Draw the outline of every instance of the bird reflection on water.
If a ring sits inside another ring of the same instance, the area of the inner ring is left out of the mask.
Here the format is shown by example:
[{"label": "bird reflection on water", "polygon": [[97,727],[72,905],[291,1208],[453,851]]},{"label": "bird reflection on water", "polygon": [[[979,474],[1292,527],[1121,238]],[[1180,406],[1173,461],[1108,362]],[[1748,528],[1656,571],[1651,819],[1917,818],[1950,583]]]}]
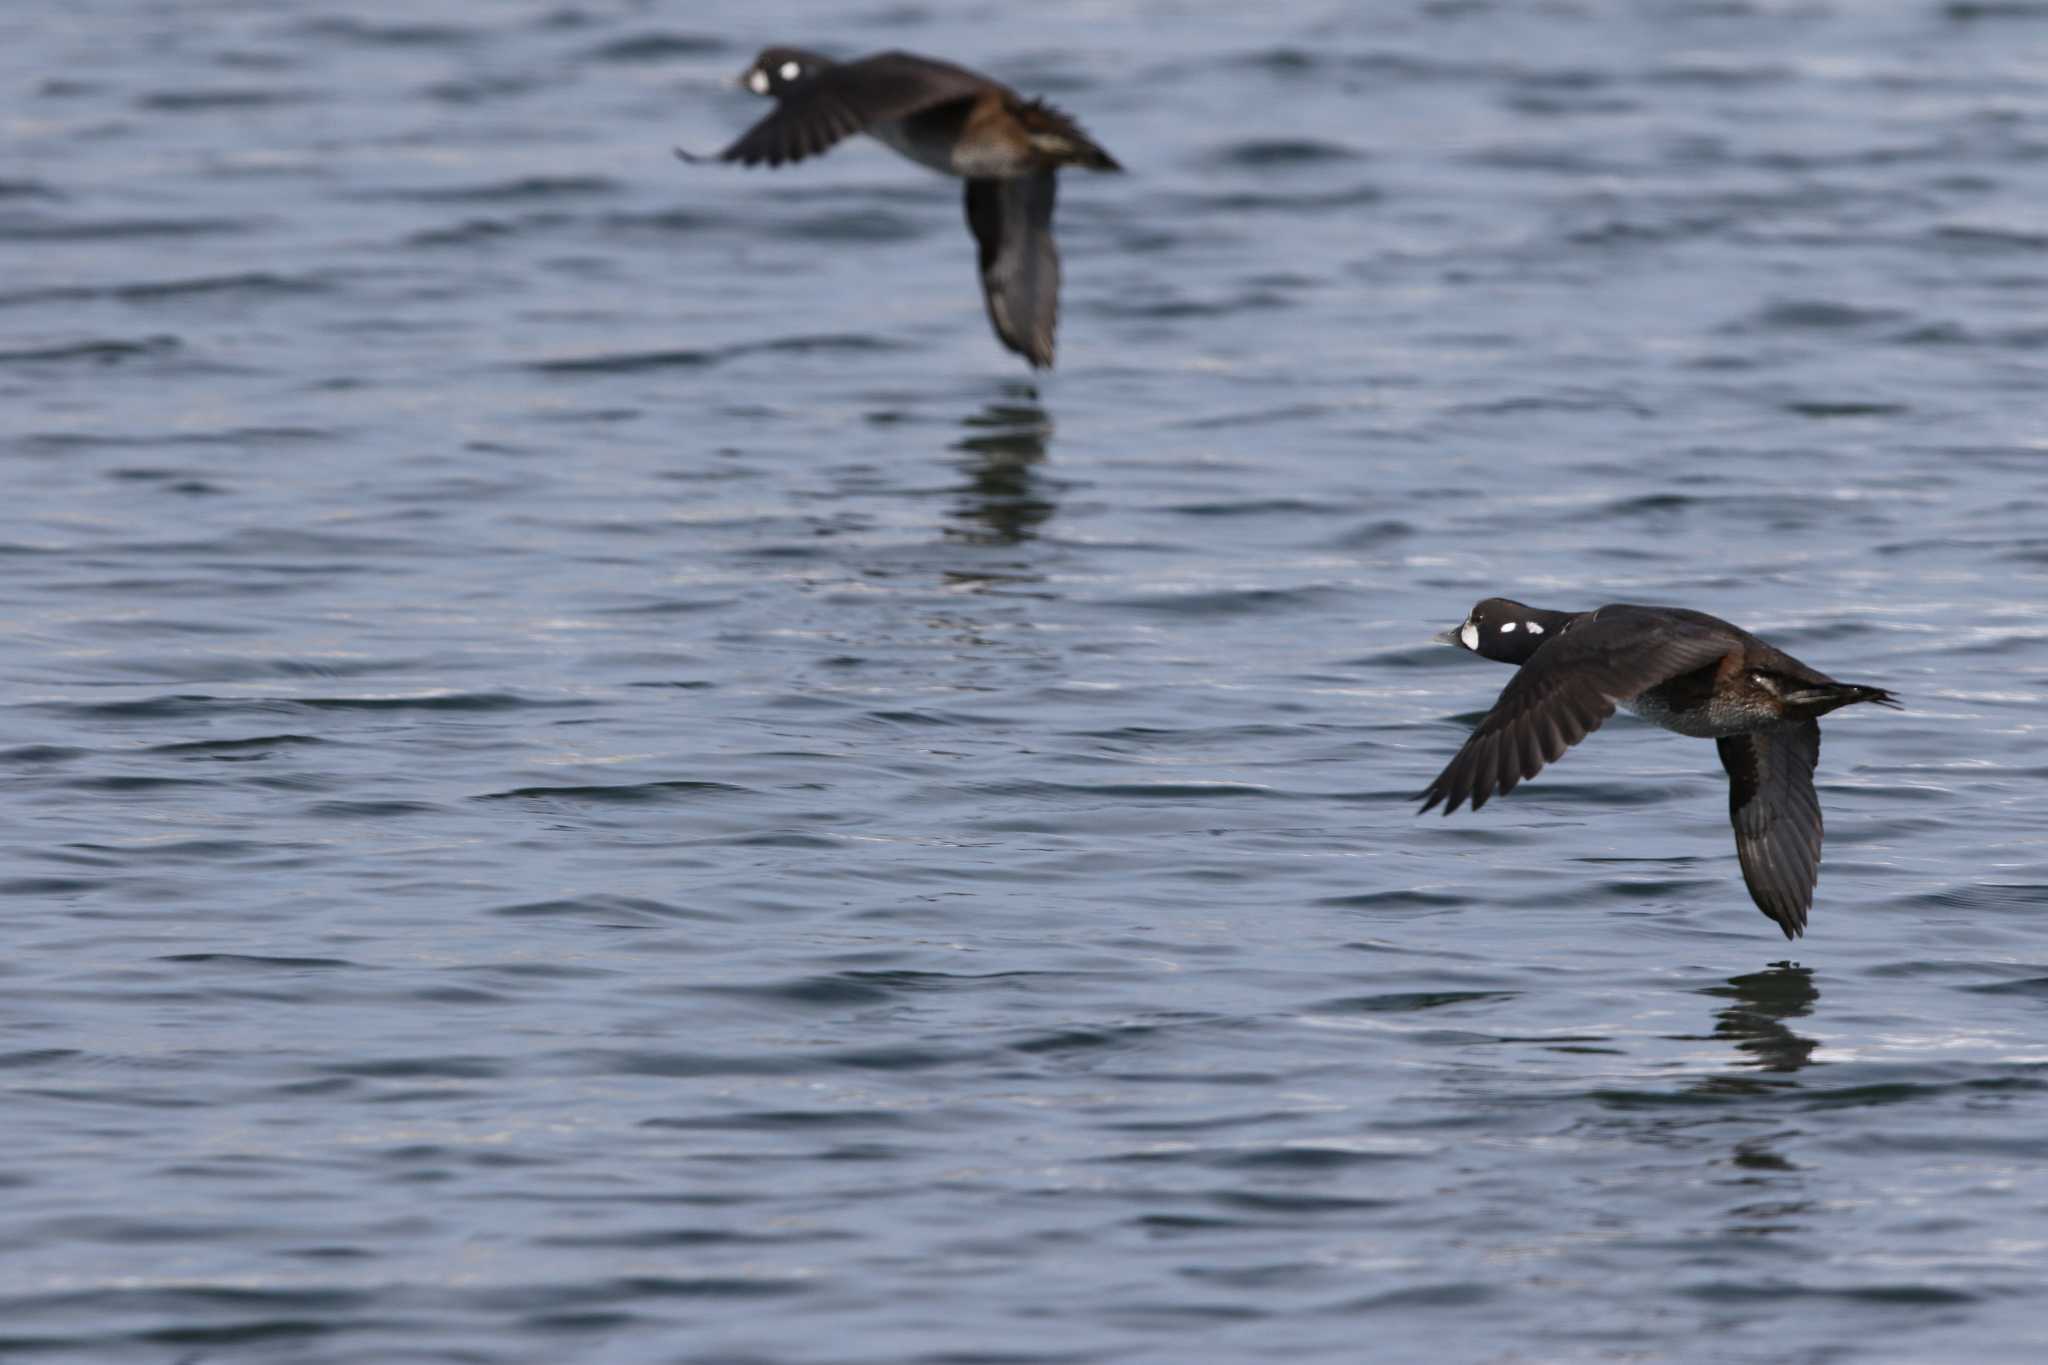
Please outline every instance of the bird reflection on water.
[{"label": "bird reflection on water", "polygon": [[[1716,1013],[1715,1037],[1734,1041],[1749,1067],[1787,1075],[1769,1080],[1749,1075],[1720,1077],[1699,1088],[1722,1093],[1761,1095],[1795,1090],[1799,1084],[1788,1075],[1810,1064],[1819,1041],[1794,1032],[1784,1021],[1809,1015],[1819,995],[1811,969],[1780,961],[1766,970],[1730,978],[1726,985],[1705,989],[1704,994],[1730,999],[1731,1003]],[[1806,1199],[1779,1197],[1797,1186],[1783,1186],[1775,1177],[1801,1168],[1780,1150],[1787,1133],[1774,1122],[1768,1132],[1750,1134],[1735,1143],[1729,1162],[1740,1173],[1737,1185],[1770,1192],[1772,1197],[1745,1201],[1731,1210],[1730,1232],[1745,1237],[1784,1235],[1804,1230],[1814,1207]]]},{"label": "bird reflection on water", "polygon": [[1031,539],[1057,509],[1050,487],[1038,475],[1036,467],[1045,461],[1053,426],[1051,418],[1028,387],[987,405],[963,422],[969,433],[951,447],[964,455],[957,463],[969,479],[952,514],[958,524],[947,527],[947,537],[973,544],[1016,544]]},{"label": "bird reflection on water", "polygon": [[1748,1065],[1772,1072],[1794,1072],[1809,1064],[1818,1041],[1796,1033],[1783,1021],[1809,1015],[1819,994],[1810,969],[1781,961],[1767,970],[1733,977],[1723,986],[1708,988],[1704,994],[1729,998],[1733,1003],[1716,1013],[1715,1037],[1733,1040],[1738,1050],[1749,1055]]},{"label": "bird reflection on water", "polygon": [[1741,1069],[1703,1076],[1686,1087],[1688,1095],[1704,1098],[1767,1097],[1795,1089],[1799,1083],[1790,1075],[1809,1065],[1820,1041],[1796,1033],[1785,1021],[1809,1015],[1819,994],[1810,969],[1781,961],[1764,971],[1735,976],[1722,985],[1705,988],[1700,993],[1731,1002],[1715,1012],[1713,1039],[1732,1041],[1741,1056]]}]

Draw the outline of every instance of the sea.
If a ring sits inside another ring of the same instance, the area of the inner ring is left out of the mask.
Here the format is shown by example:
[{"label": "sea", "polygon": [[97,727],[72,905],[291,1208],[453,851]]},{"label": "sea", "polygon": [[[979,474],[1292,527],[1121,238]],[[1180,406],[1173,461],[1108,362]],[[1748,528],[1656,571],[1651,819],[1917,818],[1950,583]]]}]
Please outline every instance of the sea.
[{"label": "sea", "polygon": [[[967,0],[346,0],[10,0],[0,29],[0,1361],[58,1365],[1185,1365],[1197,1363],[2016,1365],[2048,1359],[2048,12],[2040,0]],[[1512,796],[1445,819],[1416,800],[1512,674],[1431,638],[1494,594],[1564,610],[1631,601],[1705,610],[1904,705],[1828,716],[1817,778],[1828,837],[1808,935],[1787,942],[1743,888],[1715,749],[1620,716]],[[990,335],[958,188],[864,137],[780,170],[703,163],[768,109],[734,79],[777,42],[851,58],[895,48],[960,62],[1071,112],[1126,170],[1062,175],[1059,363],[1035,374]]]}]

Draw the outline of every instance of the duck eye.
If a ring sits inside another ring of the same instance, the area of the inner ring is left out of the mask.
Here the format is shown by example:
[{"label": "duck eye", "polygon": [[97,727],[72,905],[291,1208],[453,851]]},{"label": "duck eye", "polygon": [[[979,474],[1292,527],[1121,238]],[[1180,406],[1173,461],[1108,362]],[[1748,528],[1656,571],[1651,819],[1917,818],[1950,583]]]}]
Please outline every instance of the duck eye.
[{"label": "duck eye", "polygon": [[801,73],[802,67],[795,61],[787,61],[780,66],[779,74],[783,81],[795,81]]}]

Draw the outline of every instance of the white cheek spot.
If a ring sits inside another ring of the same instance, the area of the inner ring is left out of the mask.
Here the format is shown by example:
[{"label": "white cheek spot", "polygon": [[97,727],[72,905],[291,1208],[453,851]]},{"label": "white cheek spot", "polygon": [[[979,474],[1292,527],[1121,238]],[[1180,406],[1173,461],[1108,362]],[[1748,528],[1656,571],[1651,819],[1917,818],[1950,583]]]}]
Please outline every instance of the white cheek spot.
[{"label": "white cheek spot", "polygon": [[1533,621],[1524,623],[1524,627],[1529,634],[1534,635],[1540,635],[1544,634],[1544,628],[1539,624]]},{"label": "white cheek spot", "polygon": [[748,73],[746,82],[749,89],[758,94],[767,94],[770,87],[770,78],[765,70],[757,68]]},{"label": "white cheek spot", "polygon": [[1460,628],[1459,638],[1468,650],[1477,651],[1479,639],[1479,629],[1469,621]]},{"label": "white cheek spot", "polygon": [[801,66],[796,61],[787,61],[781,67],[779,73],[783,81],[795,81],[801,73]]},{"label": "white cheek spot", "polygon": [[1517,628],[1517,624],[1511,621],[1500,626],[1501,633],[1506,634],[1513,633]]}]

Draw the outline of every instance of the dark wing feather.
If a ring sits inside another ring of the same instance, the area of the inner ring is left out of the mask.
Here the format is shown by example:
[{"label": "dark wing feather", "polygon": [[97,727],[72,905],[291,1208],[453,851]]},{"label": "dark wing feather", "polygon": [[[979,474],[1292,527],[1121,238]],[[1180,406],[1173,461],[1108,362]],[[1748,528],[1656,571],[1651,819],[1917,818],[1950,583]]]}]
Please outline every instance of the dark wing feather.
[{"label": "dark wing feather", "polygon": [[1823,821],[1813,781],[1821,744],[1818,723],[1810,719],[1796,726],[1717,740],[1720,756],[1730,779],[1730,810],[1743,877],[1757,906],[1780,926],[1788,939],[1804,933],[1816,883],[1823,839]]},{"label": "dark wing feather", "polygon": [[1052,366],[1060,280],[1060,263],[1051,227],[1057,187],[1056,173],[1050,169],[1015,179],[976,179],[967,181],[965,193],[966,218],[979,246],[979,269],[988,315],[996,335],[1009,348],[1023,355],[1034,368]]},{"label": "dark wing feather", "polygon": [[1422,812],[1442,803],[1446,816],[1468,800],[1475,811],[1496,795],[1504,795],[1600,727],[1620,704],[1646,689],[1717,662],[1731,647],[1727,638],[1660,627],[1656,617],[1624,609],[1607,609],[1574,623],[1524,663],[1464,745],[1422,795]]},{"label": "dark wing feather", "polygon": [[718,159],[742,164],[778,166],[818,154],[875,123],[903,118],[947,103],[975,96],[993,83],[953,65],[900,53],[886,53],[854,62],[834,65],[789,88],[777,101],[777,107],[721,153]]}]

